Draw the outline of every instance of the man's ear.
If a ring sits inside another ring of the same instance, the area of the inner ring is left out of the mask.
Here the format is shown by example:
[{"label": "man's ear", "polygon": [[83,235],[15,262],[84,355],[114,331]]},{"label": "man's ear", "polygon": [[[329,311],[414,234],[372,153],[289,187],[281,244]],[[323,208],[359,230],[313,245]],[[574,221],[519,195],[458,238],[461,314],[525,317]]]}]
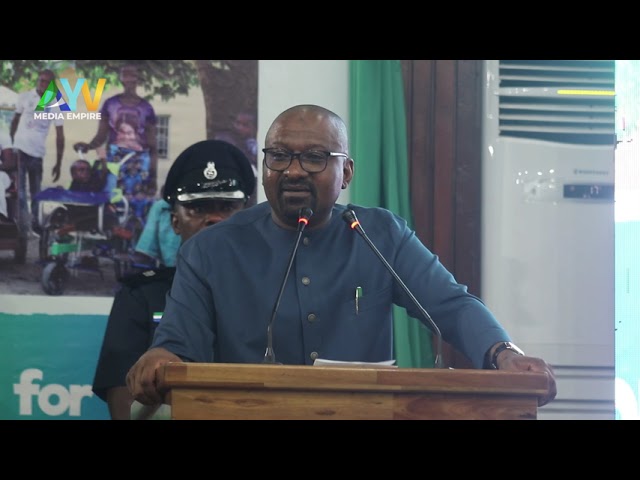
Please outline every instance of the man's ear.
[{"label": "man's ear", "polygon": [[171,225],[174,231],[177,235],[181,235],[180,224],[176,213],[176,209],[179,208],[177,205],[173,205],[170,213],[171,219]]},{"label": "man's ear", "polygon": [[354,174],[354,163],[353,159],[349,157],[349,158],[345,159],[343,167],[343,184],[345,184],[345,188],[348,186],[352,179]]}]

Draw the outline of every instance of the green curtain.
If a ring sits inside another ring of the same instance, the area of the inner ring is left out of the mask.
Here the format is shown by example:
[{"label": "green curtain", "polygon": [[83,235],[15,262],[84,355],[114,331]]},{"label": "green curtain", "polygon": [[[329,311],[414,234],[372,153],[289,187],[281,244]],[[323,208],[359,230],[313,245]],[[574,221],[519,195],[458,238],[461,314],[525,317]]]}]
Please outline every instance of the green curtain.
[{"label": "green curtain", "polygon": [[[412,228],[413,222],[409,191],[407,141],[405,103],[400,60],[350,60],[350,152],[355,164],[354,178],[350,185],[350,199],[354,204],[384,207],[406,219]],[[405,309],[394,305],[394,346],[397,363],[400,367],[427,368],[434,366],[434,361],[430,330],[418,321],[408,316]]]}]

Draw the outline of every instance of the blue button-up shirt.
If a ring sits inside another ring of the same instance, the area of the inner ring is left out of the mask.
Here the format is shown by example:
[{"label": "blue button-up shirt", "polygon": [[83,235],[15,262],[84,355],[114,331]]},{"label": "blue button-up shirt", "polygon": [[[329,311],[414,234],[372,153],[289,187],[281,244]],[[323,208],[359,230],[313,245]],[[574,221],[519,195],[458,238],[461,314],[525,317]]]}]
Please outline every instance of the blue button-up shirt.
[{"label": "blue button-up shirt", "polygon": [[[267,329],[297,235],[296,231],[281,228],[272,221],[270,205],[265,202],[237,213],[225,221],[203,230],[183,244],[178,254],[177,269],[161,322],[156,331],[152,347],[165,347],[188,362],[262,363],[267,345]],[[320,229],[304,231],[273,324],[273,349],[277,362],[285,364],[312,364],[316,357],[344,361],[376,362],[393,359],[392,303],[404,307],[410,315],[429,326],[420,311],[361,236],[350,228],[341,217],[345,207],[336,204],[330,221]],[[383,208],[354,207],[354,211],[368,236],[438,326],[445,340],[466,355],[476,368],[482,368],[485,353],[495,342],[511,340],[507,333],[481,301],[467,291],[420,241],[402,218]],[[356,308],[356,290],[359,286],[362,291]]]}]

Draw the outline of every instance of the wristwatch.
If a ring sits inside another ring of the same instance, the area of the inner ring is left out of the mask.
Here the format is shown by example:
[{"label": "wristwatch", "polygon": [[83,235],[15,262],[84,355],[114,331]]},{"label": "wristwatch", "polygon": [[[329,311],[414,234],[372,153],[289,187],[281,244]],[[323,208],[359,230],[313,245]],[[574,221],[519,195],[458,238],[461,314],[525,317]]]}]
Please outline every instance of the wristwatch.
[{"label": "wristwatch", "polygon": [[505,350],[510,350],[520,355],[525,355],[525,353],[518,347],[513,343],[511,342],[500,342],[493,352],[489,366],[489,368],[498,370],[497,361],[498,355]]}]

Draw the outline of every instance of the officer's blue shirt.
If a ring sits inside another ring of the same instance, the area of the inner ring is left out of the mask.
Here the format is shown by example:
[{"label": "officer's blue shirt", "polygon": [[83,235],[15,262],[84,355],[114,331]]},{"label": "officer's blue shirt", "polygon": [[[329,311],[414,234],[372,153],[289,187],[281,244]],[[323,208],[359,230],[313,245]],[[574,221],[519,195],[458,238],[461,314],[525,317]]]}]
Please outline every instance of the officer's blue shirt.
[{"label": "officer's blue shirt", "polygon": [[149,210],[145,226],[141,235],[136,244],[136,250],[158,260],[163,265],[169,267],[174,267],[176,263],[176,255],[181,243],[181,238],[173,229],[171,222],[171,206],[164,199],[160,199],[153,203]]},{"label": "officer's blue shirt", "polygon": [[[236,363],[262,363],[267,345],[267,329],[297,234],[295,230],[285,230],[272,221],[270,204],[264,202],[237,213],[229,219],[201,231],[182,245],[177,257],[177,269],[160,324],[156,330],[152,346],[166,348],[186,361]],[[330,222],[318,230],[304,230],[273,325],[273,349],[277,363],[310,365],[317,358],[345,361],[377,362],[393,358],[392,303],[405,307],[409,314],[429,326],[418,309],[362,237],[342,220],[344,205],[335,205]],[[486,351],[497,342],[510,340],[509,335],[480,300],[468,292],[421,242],[403,219],[384,209],[355,206],[354,210],[365,232],[438,326],[445,340],[467,356],[476,368],[482,368]],[[362,293],[356,310],[355,294],[358,286]]]}]

